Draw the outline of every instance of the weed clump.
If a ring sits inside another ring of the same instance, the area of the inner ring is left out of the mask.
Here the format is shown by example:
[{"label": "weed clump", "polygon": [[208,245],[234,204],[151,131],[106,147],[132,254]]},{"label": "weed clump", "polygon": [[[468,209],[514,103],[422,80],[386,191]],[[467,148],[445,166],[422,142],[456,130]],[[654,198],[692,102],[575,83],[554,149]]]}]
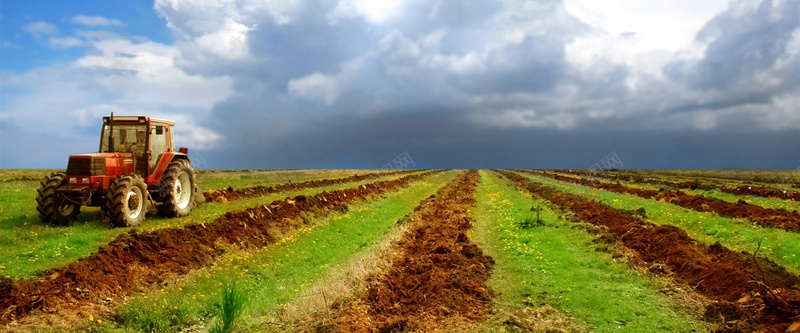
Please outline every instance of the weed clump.
[{"label": "weed clump", "polygon": [[217,319],[213,326],[209,330],[210,333],[228,333],[233,331],[237,326],[243,312],[246,301],[246,296],[242,290],[237,289],[236,284],[235,283],[224,287],[221,293],[222,298],[217,310]]}]

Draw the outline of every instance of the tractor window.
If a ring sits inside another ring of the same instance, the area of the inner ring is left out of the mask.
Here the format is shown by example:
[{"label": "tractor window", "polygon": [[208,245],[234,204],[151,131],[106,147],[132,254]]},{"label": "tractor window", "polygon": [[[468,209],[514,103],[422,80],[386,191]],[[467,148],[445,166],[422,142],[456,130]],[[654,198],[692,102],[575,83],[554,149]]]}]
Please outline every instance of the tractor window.
[{"label": "tractor window", "polygon": [[151,150],[152,154],[151,161],[151,173],[154,172],[158,163],[161,159],[163,154],[167,151],[168,137],[166,132],[164,126],[151,126],[151,131],[150,135],[151,141]]},{"label": "tractor window", "polygon": [[143,125],[114,125],[113,128],[113,147],[109,148],[110,125],[104,125],[100,148],[100,152],[132,152],[136,154],[144,154],[146,151],[147,127]]},{"label": "tractor window", "polygon": [[174,126],[170,126],[169,133],[171,143],[171,147],[170,145],[172,151],[176,151],[177,150],[176,148],[174,134]]}]

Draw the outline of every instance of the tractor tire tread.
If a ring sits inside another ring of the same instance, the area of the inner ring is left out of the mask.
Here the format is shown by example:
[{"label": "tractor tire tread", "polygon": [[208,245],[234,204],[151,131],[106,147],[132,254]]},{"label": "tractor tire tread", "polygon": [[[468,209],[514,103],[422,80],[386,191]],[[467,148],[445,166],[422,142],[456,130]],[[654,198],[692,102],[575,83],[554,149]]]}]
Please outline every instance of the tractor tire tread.
[{"label": "tractor tire tread", "polygon": [[[144,218],[148,209],[147,194],[148,196],[147,187],[142,177],[130,174],[122,175],[111,181],[107,194],[107,199],[105,203],[101,208],[102,212],[110,221],[114,225],[120,227],[127,227],[139,225]],[[125,200],[127,193],[132,186],[139,186],[142,192],[143,197],[139,200],[144,200],[142,211],[137,219],[132,219],[125,215]]]},{"label": "tractor tire tread", "polygon": [[[156,206],[159,215],[166,217],[177,217],[188,216],[194,207],[194,187],[196,183],[195,173],[189,161],[180,159],[171,162],[163,174],[161,185],[163,193],[161,196],[160,204]],[[177,181],[181,171],[184,171],[189,174],[191,186],[188,190],[191,191],[191,197],[187,207],[183,209],[179,209],[174,191],[175,182]]]},{"label": "tractor tire tread", "polygon": [[39,218],[43,221],[55,225],[68,225],[77,218],[79,211],[79,206],[75,206],[74,210],[68,215],[64,216],[60,216],[58,212],[58,204],[56,196],[56,189],[64,184],[66,179],[65,173],[55,172],[46,177],[40,182],[40,186],[37,190],[37,195],[36,199]]}]

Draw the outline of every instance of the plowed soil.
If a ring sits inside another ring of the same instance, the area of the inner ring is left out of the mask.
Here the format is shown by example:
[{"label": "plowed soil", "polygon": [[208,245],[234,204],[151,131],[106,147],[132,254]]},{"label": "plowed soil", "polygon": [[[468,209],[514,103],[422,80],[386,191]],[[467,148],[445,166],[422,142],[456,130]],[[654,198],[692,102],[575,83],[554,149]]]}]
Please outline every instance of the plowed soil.
[{"label": "plowed soil", "polygon": [[340,313],[332,330],[340,332],[390,332],[413,331],[427,332],[448,325],[483,319],[489,311],[493,294],[485,284],[494,263],[492,258],[485,255],[465,234],[472,226],[468,208],[474,204],[473,193],[479,177],[475,170],[463,174],[415,209],[409,228],[400,241],[393,246],[395,252],[388,269],[369,277],[367,292],[357,301],[349,303]]},{"label": "plowed soil", "polygon": [[767,197],[787,200],[800,201],[800,192],[796,191],[776,189],[756,186],[721,187],[720,185],[719,190],[728,193],[740,195],[745,195]]},{"label": "plowed soil", "polygon": [[713,212],[722,216],[734,218],[743,218],[767,226],[780,228],[795,231],[800,231],[800,215],[795,211],[791,212],[766,208],[760,206],[749,204],[743,200],[733,203],[701,195],[691,195],[679,190],[674,191],[664,190],[653,190],[634,188],[615,183],[605,183],[551,173],[543,172],[539,174],[557,180],[589,186],[593,188],[619,193],[632,194],[643,198],[659,200],[695,210],[705,212]]},{"label": "plowed soil", "polygon": [[[627,213],[584,198],[535,183],[513,172],[501,171],[502,175],[514,182],[517,186],[542,197],[565,209],[573,212],[583,222],[605,227],[622,241],[625,246],[637,252],[647,267],[667,267],[667,273],[677,281],[718,302],[707,310],[706,316],[711,319],[722,315],[726,324],[722,330],[727,332],[742,331],[768,331],[783,332],[791,325],[800,321],[800,279],[775,263],[763,258],[754,259],[754,255],[744,252],[735,252],[717,243],[709,246],[703,245],[693,239],[684,231],[673,226],[651,224]],[[661,270],[651,270],[656,274]]]},{"label": "plowed soil", "polygon": [[[716,189],[722,192],[738,195],[745,195],[774,198],[785,200],[800,201],[800,191],[792,190],[784,190],[754,185],[733,186],[717,185],[695,180],[679,182],[666,180],[634,174],[621,174],[619,171],[614,173],[598,174],[602,178],[614,181],[627,181],[635,183],[643,183],[676,188],[711,190]],[[577,176],[584,176],[581,172],[574,170],[557,170],[555,171],[571,174]]]},{"label": "plowed soil", "polygon": [[230,212],[212,222],[204,224],[193,224],[178,228],[168,228],[142,233],[135,230],[119,236],[108,245],[100,248],[98,252],[66,266],[44,272],[35,280],[14,281],[6,278],[0,279],[0,323],[6,323],[21,318],[36,308],[46,312],[62,312],[102,298],[120,296],[141,286],[163,281],[166,274],[182,274],[205,265],[224,252],[222,244],[237,244],[243,246],[260,247],[274,242],[303,224],[303,215],[318,210],[345,209],[351,203],[396,190],[411,181],[423,178],[443,171],[430,171],[389,181],[382,181],[346,189],[320,193],[313,196],[298,196],[241,211]]},{"label": "plowed soil", "polygon": [[400,170],[398,171],[383,172],[360,175],[355,175],[348,177],[333,179],[325,179],[305,181],[296,183],[292,182],[270,186],[257,186],[240,189],[234,189],[231,187],[224,189],[210,190],[203,192],[207,202],[211,202],[224,203],[230,201],[260,196],[275,193],[305,189],[323,187],[379,178],[394,175],[405,174],[420,171],[418,170]]}]

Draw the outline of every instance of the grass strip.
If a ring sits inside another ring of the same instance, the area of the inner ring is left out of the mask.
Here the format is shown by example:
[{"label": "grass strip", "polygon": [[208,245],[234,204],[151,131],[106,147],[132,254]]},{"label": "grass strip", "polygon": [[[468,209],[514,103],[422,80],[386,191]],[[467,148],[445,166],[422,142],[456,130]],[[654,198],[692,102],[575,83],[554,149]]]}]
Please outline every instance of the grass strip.
[{"label": "grass strip", "polygon": [[204,190],[211,190],[230,187],[237,188],[241,188],[253,186],[268,186],[290,182],[300,182],[312,180],[349,177],[357,174],[362,175],[385,171],[387,170],[351,169],[303,169],[301,170],[197,170],[198,185]]},{"label": "grass strip", "polygon": [[247,198],[261,196],[273,193],[277,193],[308,188],[316,188],[325,186],[329,186],[385,177],[390,176],[397,176],[405,174],[411,174],[420,172],[420,170],[410,169],[403,169],[384,172],[362,174],[358,174],[341,178],[330,178],[318,179],[296,182],[289,181],[285,183],[268,185],[261,185],[243,188],[234,189],[230,187],[224,189],[210,190],[206,190],[204,194],[206,202],[218,202],[225,203],[231,201]]},{"label": "grass strip", "polygon": [[[615,258],[610,251],[598,251],[597,235],[566,220],[563,213],[551,208],[546,201],[519,192],[507,182],[492,174],[481,172],[482,179],[477,191],[478,204],[473,213],[476,219],[475,239],[496,262],[494,274],[488,282],[498,295],[498,302],[524,307],[551,305],[570,316],[593,332],[616,332],[620,330],[635,332],[669,332],[704,331],[707,325],[692,316],[685,308],[673,303],[659,291],[666,286],[661,281],[643,276]],[[521,224],[526,220],[536,220],[537,215],[542,224],[534,223],[526,227]],[[531,211],[532,207],[540,209],[538,213]]]}]

